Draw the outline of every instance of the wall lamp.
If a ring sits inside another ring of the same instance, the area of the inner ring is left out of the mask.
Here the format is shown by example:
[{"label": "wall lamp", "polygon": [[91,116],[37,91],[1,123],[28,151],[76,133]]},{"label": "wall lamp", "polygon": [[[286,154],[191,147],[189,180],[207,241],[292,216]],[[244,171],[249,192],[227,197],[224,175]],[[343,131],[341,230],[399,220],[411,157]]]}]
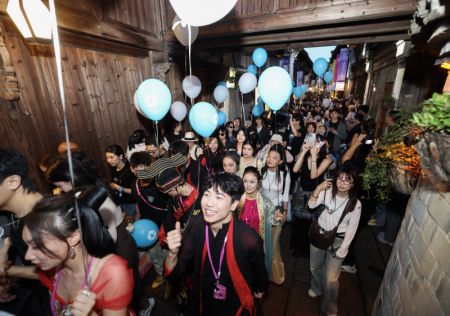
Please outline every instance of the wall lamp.
[{"label": "wall lamp", "polygon": [[9,15],[20,32],[29,43],[49,43],[52,37],[51,22],[49,9],[47,7],[41,0],[9,0],[7,6],[6,11]]}]

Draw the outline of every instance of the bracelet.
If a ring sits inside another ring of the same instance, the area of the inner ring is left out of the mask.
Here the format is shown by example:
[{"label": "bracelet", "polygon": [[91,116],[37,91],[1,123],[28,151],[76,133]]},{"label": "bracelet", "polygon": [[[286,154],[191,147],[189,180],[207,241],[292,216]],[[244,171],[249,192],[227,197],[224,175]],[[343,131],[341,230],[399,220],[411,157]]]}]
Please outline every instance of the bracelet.
[{"label": "bracelet", "polygon": [[122,186],[119,187],[119,191],[121,194],[124,190],[124,187]]},{"label": "bracelet", "polygon": [[312,197],[316,199],[318,199],[319,196],[314,196],[316,195],[312,194]]},{"label": "bracelet", "polygon": [[311,160],[311,162],[316,162],[316,160]]}]

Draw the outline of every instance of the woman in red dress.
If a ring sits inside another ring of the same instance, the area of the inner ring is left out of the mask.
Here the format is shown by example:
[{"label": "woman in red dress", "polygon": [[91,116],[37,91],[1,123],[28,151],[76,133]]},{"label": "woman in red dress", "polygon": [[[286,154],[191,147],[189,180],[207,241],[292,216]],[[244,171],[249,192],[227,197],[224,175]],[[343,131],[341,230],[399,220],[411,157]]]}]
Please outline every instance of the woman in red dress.
[{"label": "woman in red dress", "polygon": [[[97,209],[88,205],[84,200],[80,199],[75,204],[75,197],[67,195],[44,198],[36,205],[31,213],[24,218],[23,239],[28,246],[25,258],[35,264],[38,269],[40,281],[49,289],[51,297],[51,308],[53,316],[60,315],[101,315],[110,316],[129,315],[130,311],[128,307],[132,298],[133,280],[132,270],[128,268],[126,261],[114,254],[114,243]],[[97,204],[90,201],[90,205]],[[77,221],[77,207],[79,216]]]}]

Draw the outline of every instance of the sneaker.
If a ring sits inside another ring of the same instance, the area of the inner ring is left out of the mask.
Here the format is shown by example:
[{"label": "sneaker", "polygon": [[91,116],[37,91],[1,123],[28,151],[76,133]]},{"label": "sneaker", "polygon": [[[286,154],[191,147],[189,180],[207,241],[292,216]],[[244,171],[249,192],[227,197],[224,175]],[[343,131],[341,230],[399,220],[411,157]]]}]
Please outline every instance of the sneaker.
[{"label": "sneaker", "polygon": [[154,289],[155,289],[159,287],[164,283],[164,279],[162,275],[157,275],[153,282],[151,286],[153,290]]},{"label": "sneaker", "polygon": [[138,316],[147,316],[151,315],[151,313],[156,303],[154,298],[149,298],[148,300],[148,304],[149,304],[147,308],[139,311]]},{"label": "sneaker", "polygon": [[384,244],[388,245],[392,247],[393,247],[394,243],[392,242],[387,241],[384,237],[384,232],[380,232],[377,236],[377,240]]},{"label": "sneaker", "polygon": [[354,274],[358,271],[357,270],[355,266],[356,265],[342,265],[341,267],[341,271],[349,273]]},{"label": "sneaker", "polygon": [[307,292],[308,294],[311,298],[315,298],[319,296],[310,288]]}]

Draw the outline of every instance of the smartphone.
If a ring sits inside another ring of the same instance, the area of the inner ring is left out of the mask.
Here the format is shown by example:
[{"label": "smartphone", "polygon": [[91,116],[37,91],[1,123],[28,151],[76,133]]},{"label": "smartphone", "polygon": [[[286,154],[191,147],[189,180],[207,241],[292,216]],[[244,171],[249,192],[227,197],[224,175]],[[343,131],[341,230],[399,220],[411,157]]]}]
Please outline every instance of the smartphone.
[{"label": "smartphone", "polygon": [[373,143],[373,140],[371,139],[369,139],[364,142],[366,143],[364,144],[369,145]]},{"label": "smartphone", "polygon": [[316,146],[319,150],[324,144],[324,143],[325,142],[321,141],[320,142],[316,144]]}]

